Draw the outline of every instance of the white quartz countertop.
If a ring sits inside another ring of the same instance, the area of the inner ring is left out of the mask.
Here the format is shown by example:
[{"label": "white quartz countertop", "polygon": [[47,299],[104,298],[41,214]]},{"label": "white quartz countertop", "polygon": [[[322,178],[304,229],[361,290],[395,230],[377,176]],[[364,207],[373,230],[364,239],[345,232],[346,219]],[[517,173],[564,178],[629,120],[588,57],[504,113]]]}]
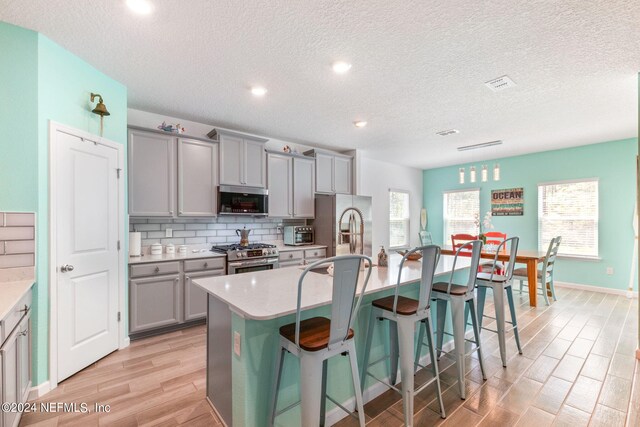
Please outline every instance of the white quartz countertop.
[{"label": "white quartz countertop", "polygon": [[[194,279],[194,283],[229,306],[232,311],[247,319],[262,320],[273,319],[296,312],[298,280],[304,267],[292,267],[279,269],[215,277]],[[306,276],[303,287],[301,307],[305,310],[329,304],[332,297],[332,275],[310,272]],[[365,293],[369,294],[393,288],[397,282],[401,257],[395,253],[389,256],[389,267],[374,267]],[[421,261],[407,261],[404,266],[401,278],[401,285],[413,283],[421,278]],[[453,256],[442,256],[436,271],[441,280],[448,280],[453,264]],[[456,270],[467,268],[470,262],[470,258],[459,258],[456,265]],[[361,274],[361,281],[363,283],[365,274]]]},{"label": "white quartz countertop", "polygon": [[281,252],[285,252],[303,250],[323,249],[327,247],[328,246],[322,245],[305,245],[291,246],[281,245],[283,246],[278,245],[278,250]]},{"label": "white quartz countertop", "polygon": [[160,255],[154,255],[146,254],[140,257],[129,257],[129,265],[154,262],[177,261],[205,258],[220,257],[226,257],[226,254],[216,253],[206,249],[204,252],[187,252],[186,256],[177,253],[173,254],[168,254],[164,253]]},{"label": "white quartz countertop", "polygon": [[11,310],[29,290],[34,283],[34,279],[25,279],[21,280],[0,282],[0,319],[4,319]]}]

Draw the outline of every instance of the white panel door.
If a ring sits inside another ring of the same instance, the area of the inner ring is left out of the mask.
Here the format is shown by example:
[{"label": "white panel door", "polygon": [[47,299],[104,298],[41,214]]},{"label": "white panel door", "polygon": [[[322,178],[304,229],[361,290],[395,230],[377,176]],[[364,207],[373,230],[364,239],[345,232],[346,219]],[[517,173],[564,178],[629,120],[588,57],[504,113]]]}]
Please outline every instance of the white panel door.
[{"label": "white panel door", "polygon": [[293,184],[294,217],[299,218],[314,218],[315,214],[315,163],[313,159],[309,159],[295,158],[293,168],[294,173]]},{"label": "white panel door", "polygon": [[118,153],[116,149],[58,131],[54,141],[56,153],[56,197],[51,202],[55,213],[56,241],[57,315],[57,340],[58,382],[68,377],[118,348],[118,289],[119,281],[117,240],[119,235],[118,224]]},{"label": "white panel door", "polygon": [[292,198],[293,200],[292,187],[292,157],[283,155],[268,153],[268,161],[269,217],[291,217],[293,213]]},{"label": "white panel door", "polygon": [[245,150],[244,185],[255,187],[266,188],[266,153],[264,149],[264,143],[262,142],[245,139]]},{"label": "white panel door", "polygon": [[351,194],[352,192],[351,188],[352,176],[351,168],[352,160],[348,158],[336,156],[334,162],[334,192],[341,194]]},{"label": "white panel door", "polygon": [[316,191],[320,193],[334,193],[334,156],[321,153],[316,153]]}]

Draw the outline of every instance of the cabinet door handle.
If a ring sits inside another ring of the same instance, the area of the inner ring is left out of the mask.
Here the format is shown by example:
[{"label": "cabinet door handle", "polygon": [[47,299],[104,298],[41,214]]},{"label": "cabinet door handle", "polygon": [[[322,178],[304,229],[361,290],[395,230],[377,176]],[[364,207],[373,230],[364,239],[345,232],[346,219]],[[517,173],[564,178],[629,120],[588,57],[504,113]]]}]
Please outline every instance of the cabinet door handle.
[{"label": "cabinet door handle", "polygon": [[19,312],[24,313],[25,313],[29,310],[29,306],[25,304],[23,308],[19,310]]},{"label": "cabinet door handle", "polygon": [[204,268],[207,268],[208,266],[208,262],[205,262],[204,264]]},{"label": "cabinet door handle", "polygon": [[154,273],[156,273],[160,272],[160,268],[158,267],[156,267],[154,271],[156,272]]},{"label": "cabinet door handle", "polygon": [[173,215],[174,211],[172,210],[170,210],[169,213],[171,215]]},{"label": "cabinet door handle", "polygon": [[293,254],[289,254],[289,257],[290,259],[293,258]]}]

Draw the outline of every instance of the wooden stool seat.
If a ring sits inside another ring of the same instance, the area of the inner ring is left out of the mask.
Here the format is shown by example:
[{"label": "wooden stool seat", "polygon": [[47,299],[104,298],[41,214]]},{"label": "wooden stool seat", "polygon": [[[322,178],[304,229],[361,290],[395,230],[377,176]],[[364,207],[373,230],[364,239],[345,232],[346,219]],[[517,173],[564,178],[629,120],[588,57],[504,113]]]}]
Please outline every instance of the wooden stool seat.
[{"label": "wooden stool seat", "polygon": [[[467,286],[452,284],[450,294],[453,295],[465,295],[467,292]],[[449,285],[447,282],[438,282],[433,284],[433,291],[435,292],[446,293]]]},{"label": "wooden stool seat", "polygon": [[496,282],[501,282],[499,283],[507,282],[508,280],[507,276],[502,275],[494,274],[483,272],[484,273],[479,273],[477,274],[477,278],[478,280],[482,280]]},{"label": "wooden stool seat", "polygon": [[[416,313],[418,308],[418,301],[413,299],[401,296],[398,296],[398,299],[396,309],[396,313],[403,315],[411,315]],[[387,311],[393,311],[394,295],[372,301],[372,305]]]},{"label": "wooden stool seat", "polygon": [[[331,320],[324,317],[314,317],[300,322],[300,340],[299,344],[302,349],[313,352],[327,348],[329,343]],[[280,335],[292,342],[295,342],[295,322],[280,327]],[[354,334],[354,330],[350,329],[347,339],[353,338]]]},{"label": "wooden stool seat", "polygon": [[[527,277],[527,269],[525,268],[516,268],[518,269],[514,269],[513,274],[515,276]],[[537,276],[540,280],[542,277],[542,272],[543,271],[539,270],[537,272]]]}]

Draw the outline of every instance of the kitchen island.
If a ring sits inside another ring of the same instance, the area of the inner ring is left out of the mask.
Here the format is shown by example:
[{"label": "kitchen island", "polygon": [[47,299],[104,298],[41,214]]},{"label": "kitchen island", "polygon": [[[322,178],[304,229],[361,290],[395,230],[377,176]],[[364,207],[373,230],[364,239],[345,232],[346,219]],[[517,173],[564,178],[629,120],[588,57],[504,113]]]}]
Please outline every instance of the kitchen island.
[{"label": "kitchen island", "polygon": [[[274,364],[279,342],[279,327],[295,321],[298,280],[304,268],[298,267],[198,279],[194,282],[208,293],[207,326],[207,398],[228,426],[266,426],[268,422],[268,409],[272,384],[274,380]],[[358,352],[363,349],[372,300],[393,294],[401,257],[393,253],[389,259],[389,267],[374,267],[354,328]],[[305,279],[302,295],[303,318],[318,316],[330,317],[330,305],[332,294],[332,277],[324,272],[310,272]],[[327,392],[335,399],[351,408],[353,395],[347,358],[337,357],[329,361]],[[299,400],[299,373],[297,359],[288,355],[285,360],[278,407],[284,408]],[[421,261],[407,261],[402,271],[400,295],[417,298],[421,267]],[[371,360],[375,360],[387,352],[388,343],[381,328],[377,328],[371,351]],[[277,418],[276,425],[300,425],[300,407],[298,406]],[[452,270],[453,256],[442,256],[436,271],[439,280],[447,280]],[[341,418],[346,415],[329,402],[327,422]],[[372,369],[379,379],[387,376],[386,367],[380,364]],[[469,259],[458,259],[455,275],[469,266]],[[365,401],[372,398],[371,393],[364,392]],[[374,385],[370,378],[366,387]]]}]

